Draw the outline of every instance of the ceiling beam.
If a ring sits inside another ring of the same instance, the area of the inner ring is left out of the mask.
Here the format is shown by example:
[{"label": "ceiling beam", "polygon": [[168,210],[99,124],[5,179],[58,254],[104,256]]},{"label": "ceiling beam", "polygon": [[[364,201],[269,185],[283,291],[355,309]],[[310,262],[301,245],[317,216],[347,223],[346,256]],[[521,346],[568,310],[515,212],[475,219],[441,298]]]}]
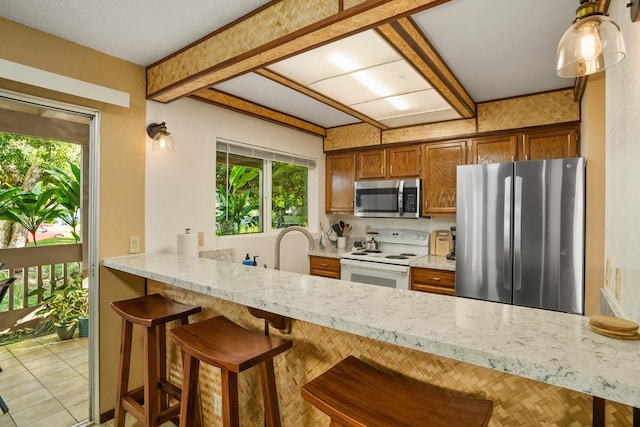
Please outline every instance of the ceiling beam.
[{"label": "ceiling beam", "polygon": [[326,135],[326,130],[322,127],[309,122],[269,108],[223,92],[207,88],[199,91],[191,95],[191,98],[228,109],[240,112],[261,119],[306,132],[315,135],[323,137]]},{"label": "ceiling beam", "polygon": [[431,85],[463,118],[471,118],[476,116],[476,105],[465,89],[415,23],[407,16],[396,21],[379,26],[377,30]]},{"label": "ceiling beam", "polygon": [[328,0],[310,2],[306,0],[280,0],[271,2],[231,24],[199,40],[170,56],[147,67],[147,98],[162,102],[169,102],[213,85],[313,48],[418,12],[449,1],[445,0]]},{"label": "ceiling beam", "polygon": [[339,110],[375,127],[382,130],[387,130],[389,127],[349,107],[304,86],[297,83],[279,74],[267,69],[261,69],[254,71],[259,75],[286,86],[301,93]]}]

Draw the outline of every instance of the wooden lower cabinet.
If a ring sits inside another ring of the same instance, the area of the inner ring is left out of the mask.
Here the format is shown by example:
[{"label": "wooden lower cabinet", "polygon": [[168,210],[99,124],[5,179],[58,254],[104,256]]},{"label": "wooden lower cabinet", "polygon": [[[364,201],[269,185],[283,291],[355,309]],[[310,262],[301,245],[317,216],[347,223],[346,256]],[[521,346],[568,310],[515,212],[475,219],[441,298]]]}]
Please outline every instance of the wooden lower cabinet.
[{"label": "wooden lower cabinet", "polygon": [[336,258],[317,256],[310,256],[310,274],[312,275],[326,277],[331,278],[340,279],[341,272],[340,265],[340,259]]},{"label": "wooden lower cabinet", "polygon": [[413,267],[410,269],[411,275],[411,280],[410,289],[413,290],[455,296],[455,272],[453,271],[433,269]]}]

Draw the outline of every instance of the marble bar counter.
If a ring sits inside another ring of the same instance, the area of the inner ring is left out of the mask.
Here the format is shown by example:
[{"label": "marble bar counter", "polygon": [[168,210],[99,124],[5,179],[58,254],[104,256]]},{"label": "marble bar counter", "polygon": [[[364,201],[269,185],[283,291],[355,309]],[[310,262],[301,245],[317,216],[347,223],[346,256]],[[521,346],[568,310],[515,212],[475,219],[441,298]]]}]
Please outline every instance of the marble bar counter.
[{"label": "marble bar counter", "polygon": [[588,326],[588,317],[446,296],[388,288],[269,269],[248,267],[237,264],[172,254],[138,254],[102,260],[105,267],[235,303],[265,310],[310,323],[439,356],[507,373],[640,408],[640,342],[611,339],[592,332]]}]

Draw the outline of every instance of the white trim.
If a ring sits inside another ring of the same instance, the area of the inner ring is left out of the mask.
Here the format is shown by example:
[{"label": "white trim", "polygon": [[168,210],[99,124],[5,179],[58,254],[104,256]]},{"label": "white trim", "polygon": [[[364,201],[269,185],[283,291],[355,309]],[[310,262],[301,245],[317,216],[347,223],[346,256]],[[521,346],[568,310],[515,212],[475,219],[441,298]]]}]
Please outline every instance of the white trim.
[{"label": "white trim", "polygon": [[[21,102],[74,113],[91,117],[90,125],[89,154],[89,180],[90,184],[89,191],[88,239],[89,293],[89,308],[90,318],[99,319],[99,195],[100,137],[100,112],[94,109],[60,102],[23,94],[16,92],[0,89],[0,97],[16,102]],[[98,422],[100,416],[99,407],[99,322],[90,320],[89,347],[89,378],[90,394],[89,398],[90,420],[86,425]]]},{"label": "white trim", "polygon": [[10,80],[60,92],[110,104],[122,107],[129,108],[130,104],[130,97],[129,93],[113,89],[76,79],[5,60],[0,58],[0,78],[4,78]]}]

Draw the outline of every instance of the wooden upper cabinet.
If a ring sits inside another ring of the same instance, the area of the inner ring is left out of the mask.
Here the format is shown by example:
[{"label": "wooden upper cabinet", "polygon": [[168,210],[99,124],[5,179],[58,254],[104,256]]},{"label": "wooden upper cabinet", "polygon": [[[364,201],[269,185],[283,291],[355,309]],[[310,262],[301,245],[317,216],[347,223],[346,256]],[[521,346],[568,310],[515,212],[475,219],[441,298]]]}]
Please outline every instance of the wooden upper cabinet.
[{"label": "wooden upper cabinet", "polygon": [[468,162],[470,164],[479,164],[507,162],[518,160],[518,146],[519,134],[507,134],[505,135],[476,138],[471,140],[471,149]]},{"label": "wooden upper cabinet", "polygon": [[388,178],[416,178],[420,176],[421,166],[421,148],[418,144],[413,146],[397,147],[387,149],[388,169]]},{"label": "wooden upper cabinet", "polygon": [[455,141],[423,145],[423,215],[440,214],[448,214],[455,213],[456,205],[456,166],[465,164],[467,140]]},{"label": "wooden upper cabinet", "polygon": [[368,150],[359,151],[357,155],[357,179],[376,179],[385,178],[386,174],[386,153],[384,149],[374,149]]},{"label": "wooden upper cabinet", "polygon": [[420,158],[421,150],[419,145],[414,145],[410,146],[403,146],[381,149],[371,149],[359,151],[357,162],[358,166],[357,171],[357,179],[374,179],[397,178],[416,178],[420,176],[421,166],[421,162]]},{"label": "wooden upper cabinet", "polygon": [[519,160],[544,160],[548,159],[577,157],[579,155],[578,142],[577,144],[578,136],[577,127],[569,127],[560,129],[525,132],[523,139],[523,148],[524,158]]},{"label": "wooden upper cabinet", "polygon": [[326,195],[325,199],[326,205],[325,209],[327,213],[353,213],[354,209],[354,185],[356,173],[355,164],[355,153],[326,153]]}]

